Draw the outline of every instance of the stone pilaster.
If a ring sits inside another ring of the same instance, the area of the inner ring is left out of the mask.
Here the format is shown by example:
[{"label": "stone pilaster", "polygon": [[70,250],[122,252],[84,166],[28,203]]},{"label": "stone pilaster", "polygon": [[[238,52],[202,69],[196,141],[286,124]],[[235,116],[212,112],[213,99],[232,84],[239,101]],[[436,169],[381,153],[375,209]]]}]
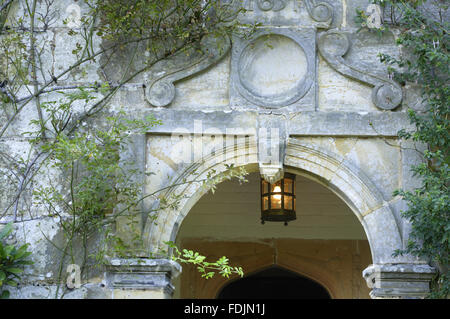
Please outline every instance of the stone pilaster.
[{"label": "stone pilaster", "polygon": [[371,298],[376,299],[386,299],[390,298],[405,299],[416,299],[425,298],[430,291],[430,283],[435,273],[435,269],[425,264],[372,264],[363,271],[363,275],[368,285],[372,290],[370,293]]},{"label": "stone pilaster", "polygon": [[108,286],[112,291],[112,299],[171,299],[175,288],[172,283],[173,279],[177,277],[181,272],[181,266],[176,262],[166,259],[159,259],[138,258],[134,259],[112,259],[108,265],[106,274]]}]

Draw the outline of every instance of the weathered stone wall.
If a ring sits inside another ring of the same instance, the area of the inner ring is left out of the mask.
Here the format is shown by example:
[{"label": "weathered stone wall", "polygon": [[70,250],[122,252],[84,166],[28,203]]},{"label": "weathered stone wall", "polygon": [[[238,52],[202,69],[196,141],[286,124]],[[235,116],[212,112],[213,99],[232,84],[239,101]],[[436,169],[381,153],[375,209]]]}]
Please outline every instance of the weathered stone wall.
[{"label": "weathered stone wall", "polygon": [[[304,1],[280,0],[267,7],[257,1],[243,1],[249,12],[237,18],[244,22],[261,22],[263,26],[248,40],[232,38],[227,52],[216,52],[211,46],[210,57],[198,61],[196,69],[182,61],[175,61],[176,70],[166,69],[159,65],[141,74],[122,87],[112,99],[108,111],[113,114],[122,108],[130,117],[141,118],[152,113],[163,123],[146,135],[136,136],[134,147],[127,156],[142,170],[142,179],[146,181],[145,193],[150,193],[177,180],[195,178],[194,169],[223,171],[227,156],[252,171],[266,172],[261,147],[267,142],[279,149],[285,169],[308,176],[334,191],[352,210],[364,226],[374,263],[385,264],[398,263],[421,264],[425,263],[409,257],[393,258],[392,250],[403,248],[408,236],[409,227],[399,214],[406,204],[391,194],[397,188],[411,189],[417,182],[409,170],[410,165],[421,160],[413,145],[407,145],[396,138],[398,130],[410,126],[406,112],[407,108],[420,108],[414,87],[408,84],[402,87],[390,79],[376,55],[380,52],[399,55],[399,47],[395,45],[396,29],[380,37],[366,30],[357,33],[358,27],[354,22],[355,8],[366,9],[370,1],[350,0]],[[21,203],[14,241],[30,243],[35,264],[27,268],[25,281],[12,295],[18,298],[52,298],[58,270],[55,262],[59,253],[46,239],[57,240],[61,233],[53,217],[47,216],[44,208],[34,204],[30,193]],[[83,1],[55,1],[58,14],[54,25],[37,35],[39,43],[44,43],[43,64],[38,80],[43,83],[49,80],[49,74],[61,72],[74,62],[71,52],[75,47],[77,37],[67,35],[68,29],[62,22],[70,13],[68,5],[77,5],[83,14],[88,9]],[[151,250],[168,240],[175,240],[178,229],[191,208],[204,192],[194,186],[178,188],[174,191],[186,195],[178,210],[160,213],[155,226],[142,217],[142,235]],[[0,140],[0,150],[14,157],[27,156],[30,147],[23,133],[31,130],[30,120],[37,118],[35,106],[30,102]],[[104,56],[76,71],[68,72],[57,85],[90,84],[103,81],[103,71],[111,76],[126,68],[129,56],[125,53],[105,70],[100,68]],[[113,297],[109,279],[101,272],[92,274],[90,281],[67,295],[77,298]],[[6,174],[0,179],[0,208],[4,211],[17,187],[6,176],[8,168],[0,163],[0,170]],[[62,177],[58,172],[42,170],[35,183],[58,182]],[[355,295],[346,287],[336,290],[334,297],[366,297],[365,288]],[[23,16],[23,3],[13,4],[10,15]],[[234,144],[234,135],[249,137],[246,145]],[[43,95],[41,101],[59,99],[58,92]],[[276,129],[277,136],[261,136],[264,129]],[[204,142],[200,153],[195,147],[201,134]],[[98,49],[102,41],[94,35],[94,42]],[[8,222],[12,215],[1,217],[2,224]],[[153,171],[154,175],[144,176],[146,170]],[[153,202],[146,202],[144,208],[152,207]],[[353,277],[356,273],[348,271],[345,276]],[[125,293],[124,297],[141,297]],[[234,145],[232,153],[226,146]],[[184,149],[191,158],[186,160]],[[264,46],[267,38],[271,46]],[[183,291],[180,296],[191,296]],[[145,294],[139,286],[139,294]]]}]

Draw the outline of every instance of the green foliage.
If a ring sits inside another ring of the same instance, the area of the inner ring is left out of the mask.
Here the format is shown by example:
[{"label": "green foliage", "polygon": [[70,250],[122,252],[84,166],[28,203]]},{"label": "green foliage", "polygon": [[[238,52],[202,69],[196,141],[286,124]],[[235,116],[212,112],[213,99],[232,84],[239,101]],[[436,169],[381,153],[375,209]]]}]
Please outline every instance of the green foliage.
[{"label": "green foliage", "polygon": [[[450,159],[449,148],[450,142],[449,111],[450,100],[449,93],[449,67],[449,23],[443,17],[442,12],[448,9],[448,3],[437,1],[399,1],[387,0],[381,2],[384,7],[389,6],[391,11],[396,18],[390,20],[401,30],[396,43],[403,48],[403,54],[398,58],[380,53],[380,59],[389,66],[389,70],[394,73],[394,79],[402,83],[412,82],[421,85],[424,110],[420,111],[409,109],[408,112],[411,123],[415,126],[415,130],[411,131],[402,130],[398,133],[400,138],[417,142],[427,145],[427,149],[423,154],[424,163],[412,167],[413,174],[421,179],[422,186],[412,191],[398,190],[393,194],[403,197],[409,208],[402,215],[411,222],[412,228],[409,240],[405,249],[395,251],[395,255],[408,253],[428,260],[439,268],[440,273],[436,279],[431,298],[446,298],[450,291],[449,276],[448,271],[450,247],[450,200],[449,196],[450,174],[449,169]],[[442,13],[434,16],[424,5],[433,5],[434,11]]]},{"label": "green foliage", "polygon": [[12,95],[18,92],[22,84],[29,84],[28,71],[26,61],[27,57],[26,38],[30,35],[26,32],[19,32],[14,29],[8,29],[4,28],[3,33],[0,29],[0,87],[1,85],[0,94],[0,103],[4,109],[7,102],[10,102]]},{"label": "green foliage", "polygon": [[[106,117],[105,127],[93,127],[87,124],[81,125],[81,129],[68,136],[64,131],[56,130],[56,136],[54,140],[42,144],[41,149],[51,155],[51,167],[59,170],[64,173],[66,177],[63,183],[63,189],[52,185],[35,189],[34,194],[37,203],[46,206],[50,216],[59,216],[62,228],[68,232],[71,239],[76,235],[86,239],[95,234],[113,221],[116,216],[112,212],[118,207],[126,207],[129,214],[139,202],[141,185],[135,182],[133,177],[136,172],[126,161],[121,160],[120,155],[126,152],[133,134],[147,131],[160,122],[149,116],[141,121],[127,119],[122,111],[118,116]],[[61,113],[65,113],[73,100],[69,104],[59,103],[46,105],[58,108],[49,112],[49,121],[53,123],[60,123]],[[83,100],[91,98],[81,95]]]},{"label": "green foliage", "polygon": [[[49,101],[41,104],[46,116],[47,136],[52,135],[52,139],[43,138],[39,131],[31,133],[35,137],[31,142],[49,157],[45,164],[52,170],[56,170],[62,173],[64,177],[61,181],[56,182],[50,179],[46,185],[35,188],[33,194],[35,203],[46,207],[49,217],[58,217],[59,225],[64,234],[64,243],[52,243],[61,253],[58,282],[62,282],[63,267],[68,257],[71,263],[80,263],[83,271],[89,258],[93,258],[96,265],[104,264],[106,256],[109,252],[124,256],[140,238],[132,238],[130,242],[125,242],[111,233],[111,227],[119,216],[127,215],[131,224],[136,214],[141,213],[137,207],[141,200],[141,184],[135,181],[136,169],[131,161],[124,160],[120,155],[126,153],[134,135],[145,133],[160,122],[150,116],[140,120],[128,119],[124,112],[120,112],[115,116],[106,116],[102,123],[72,122],[72,133],[67,127],[72,118],[76,117],[74,106],[81,103],[86,104],[95,99],[92,91],[80,87],[76,91],[69,93],[61,91],[62,97],[59,101]],[[88,248],[96,245],[96,249],[92,254],[88,254]],[[40,131],[39,121],[32,121],[36,125]]]},{"label": "green foliage", "polygon": [[238,276],[243,277],[244,273],[242,267],[230,266],[229,264],[229,260],[227,257],[223,256],[214,262],[209,262],[205,261],[206,257],[198,253],[191,250],[185,249],[180,251],[173,242],[165,242],[172,250],[172,254],[171,259],[177,262],[195,265],[200,274],[202,278],[209,279],[213,277],[217,273],[226,278],[228,278],[233,274],[240,275]]},{"label": "green foliage", "polygon": [[18,282],[21,278],[21,274],[23,271],[23,266],[32,264],[28,257],[32,254],[28,250],[28,244],[21,245],[19,248],[14,245],[8,245],[5,240],[11,233],[13,229],[12,223],[8,223],[0,232],[0,299],[4,299],[9,297],[9,292],[6,288],[9,286],[13,287],[17,286]]},{"label": "green foliage", "polygon": [[230,15],[236,15],[230,6],[220,5],[220,1],[202,0],[138,0],[134,1],[120,0],[88,0],[91,10],[90,15],[94,17],[98,16],[99,24],[96,34],[108,40],[114,40],[134,38],[146,38],[171,42],[181,40],[189,39],[189,42],[198,41],[206,34],[217,31],[226,25],[220,24],[230,20]]},{"label": "green foliage", "polygon": [[[139,0],[132,1],[123,0],[89,0],[88,4],[91,9],[88,16],[82,18],[85,25],[95,25],[95,34],[100,37],[107,43],[118,43],[121,50],[127,47],[127,43],[140,43],[141,53],[145,52],[149,64],[166,57],[174,55],[180,52],[191,55],[200,50],[202,40],[206,37],[214,37],[217,41],[219,48],[225,44],[219,42],[225,35],[229,35],[234,32],[239,32],[238,23],[233,18],[243,9],[230,5],[221,4],[221,1],[207,0]],[[81,46],[75,50],[81,52]]]}]

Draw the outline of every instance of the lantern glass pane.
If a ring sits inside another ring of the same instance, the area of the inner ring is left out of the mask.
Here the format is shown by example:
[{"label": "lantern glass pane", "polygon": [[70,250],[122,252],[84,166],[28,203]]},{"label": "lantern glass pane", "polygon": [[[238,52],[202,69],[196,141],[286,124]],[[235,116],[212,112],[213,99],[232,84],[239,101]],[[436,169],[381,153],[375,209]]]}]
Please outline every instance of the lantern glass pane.
[{"label": "lantern glass pane", "polygon": [[284,197],[284,208],[288,210],[293,210],[293,200],[292,196],[287,196],[286,194]]},{"label": "lantern glass pane", "polygon": [[271,203],[271,209],[281,209],[281,203],[282,195],[271,195],[271,199],[270,197]]},{"label": "lantern glass pane", "polygon": [[291,179],[286,178],[285,180],[284,178],[284,192],[287,193],[291,193],[292,195],[293,191],[293,180]]}]

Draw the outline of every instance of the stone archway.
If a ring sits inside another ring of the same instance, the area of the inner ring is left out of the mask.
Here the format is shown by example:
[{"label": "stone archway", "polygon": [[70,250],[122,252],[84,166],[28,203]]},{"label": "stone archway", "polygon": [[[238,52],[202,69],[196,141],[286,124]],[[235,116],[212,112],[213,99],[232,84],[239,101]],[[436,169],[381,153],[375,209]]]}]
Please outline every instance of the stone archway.
[{"label": "stone archway", "polygon": [[344,201],[351,209],[362,225],[368,239],[372,254],[373,263],[380,264],[397,262],[401,261],[392,257],[393,250],[402,247],[401,234],[392,211],[380,192],[365,174],[350,162],[341,156],[315,146],[303,143],[295,139],[289,139],[286,150],[286,157],[284,162],[290,171],[301,175],[305,175],[328,188]]},{"label": "stone archway", "polygon": [[[403,247],[402,237],[394,215],[388,203],[384,199],[382,194],[364,172],[349,160],[335,153],[310,143],[306,143],[294,138],[288,138],[286,145],[284,163],[285,170],[308,177],[325,186],[343,200],[351,209],[363,227],[369,243],[373,264],[366,268],[362,274],[371,290],[371,298],[423,297],[429,290],[428,286],[434,271],[433,268],[419,261],[412,262],[408,256],[394,257],[392,252]],[[171,181],[174,186],[168,189],[163,196],[177,195],[182,198],[177,209],[171,209],[159,212],[155,220],[148,220],[144,226],[143,238],[149,252],[167,248],[166,242],[175,240],[181,224],[193,206],[209,189],[195,182],[198,178],[217,177],[227,169],[226,163],[245,167],[248,172],[259,172],[257,144],[253,141],[247,141],[217,150],[201,161],[193,163]]]},{"label": "stone archway", "polygon": [[[287,170],[296,174],[305,175],[330,189],[350,207],[364,228],[372,253],[372,259],[375,264],[402,263],[401,259],[392,257],[392,251],[402,247],[401,236],[393,214],[388,204],[372,182],[358,169],[339,155],[320,148],[316,146],[300,142],[294,139],[289,139],[286,148],[286,154],[284,163]],[[254,143],[243,143],[226,148],[206,158],[200,163],[192,164],[173,180],[173,184],[180,184],[180,180],[186,182],[181,185],[171,188],[166,192],[165,197],[173,194],[184,195],[179,205],[180,209],[160,212],[155,222],[149,221],[145,224],[144,239],[150,251],[156,251],[161,247],[165,247],[165,242],[175,240],[179,228],[183,220],[195,203],[209,190],[198,183],[192,182],[199,178],[207,176],[208,172],[215,171],[215,177],[226,170],[225,164],[233,163],[237,166],[244,165],[249,172],[258,171],[257,148]]]}]

